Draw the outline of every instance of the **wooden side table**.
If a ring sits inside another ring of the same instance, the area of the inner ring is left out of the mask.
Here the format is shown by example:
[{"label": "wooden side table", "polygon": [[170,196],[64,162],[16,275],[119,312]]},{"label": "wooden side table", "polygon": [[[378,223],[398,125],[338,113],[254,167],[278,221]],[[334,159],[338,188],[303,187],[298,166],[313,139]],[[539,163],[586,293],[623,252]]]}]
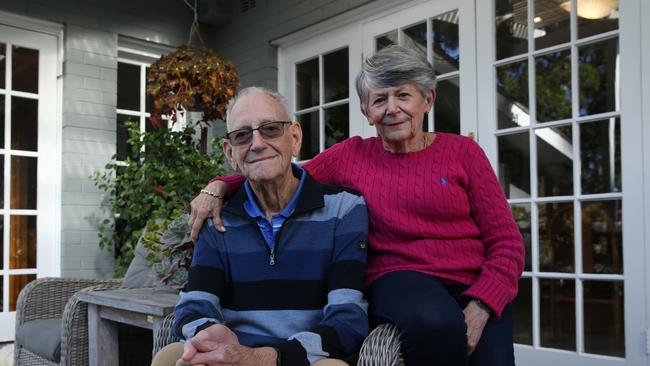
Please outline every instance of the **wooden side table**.
[{"label": "wooden side table", "polygon": [[160,328],[165,317],[172,312],[180,297],[177,291],[165,288],[137,288],[135,289],[119,289],[103,291],[88,292],[80,295],[80,300],[88,303],[89,360],[89,366],[117,366],[119,362],[118,323],[121,323],[152,330],[154,335]]}]

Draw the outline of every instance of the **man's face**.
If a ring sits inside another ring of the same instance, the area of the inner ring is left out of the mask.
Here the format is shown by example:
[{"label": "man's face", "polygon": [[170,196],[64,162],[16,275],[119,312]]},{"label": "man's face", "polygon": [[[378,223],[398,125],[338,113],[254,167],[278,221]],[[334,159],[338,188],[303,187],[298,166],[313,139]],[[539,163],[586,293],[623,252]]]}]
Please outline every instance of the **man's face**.
[{"label": "man's face", "polygon": [[[224,152],[231,165],[235,168],[240,170],[242,174],[252,182],[266,182],[281,178],[287,174],[292,174],[290,165],[292,156],[299,154],[302,135],[299,124],[293,123],[279,125],[283,130],[281,136],[269,139],[265,139],[259,131],[253,131],[251,143],[233,147],[231,140],[224,139]],[[253,92],[240,98],[231,110],[228,119],[228,131],[230,132],[246,128],[255,129],[264,124],[275,121],[290,121],[290,117],[285,113],[281,105],[271,97],[259,92]]]}]

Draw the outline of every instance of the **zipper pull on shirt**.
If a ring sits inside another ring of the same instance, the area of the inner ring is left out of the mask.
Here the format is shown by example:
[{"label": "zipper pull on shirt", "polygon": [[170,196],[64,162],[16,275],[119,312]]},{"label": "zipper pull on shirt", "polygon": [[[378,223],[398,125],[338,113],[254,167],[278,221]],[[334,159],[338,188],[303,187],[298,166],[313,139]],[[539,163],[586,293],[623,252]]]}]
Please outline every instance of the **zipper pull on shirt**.
[{"label": "zipper pull on shirt", "polygon": [[269,264],[270,266],[274,266],[275,264],[275,254],[274,250],[271,250],[269,256]]}]

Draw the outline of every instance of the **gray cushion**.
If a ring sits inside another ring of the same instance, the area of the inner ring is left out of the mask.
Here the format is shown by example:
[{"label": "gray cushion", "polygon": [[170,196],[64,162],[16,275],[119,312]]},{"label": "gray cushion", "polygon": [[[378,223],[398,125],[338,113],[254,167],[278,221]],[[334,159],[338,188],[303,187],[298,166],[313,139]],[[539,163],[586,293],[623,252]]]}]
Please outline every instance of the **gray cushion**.
[{"label": "gray cushion", "polygon": [[54,318],[50,319],[42,319],[25,322],[16,329],[16,343],[20,345],[31,352],[51,361],[58,363],[60,359],[61,335],[61,318]]},{"label": "gray cushion", "polygon": [[139,240],[136,246],[133,259],[128,268],[122,283],[122,287],[132,288],[153,287],[162,285],[156,273],[146,262],[147,251],[142,244],[142,240],[145,230]]}]

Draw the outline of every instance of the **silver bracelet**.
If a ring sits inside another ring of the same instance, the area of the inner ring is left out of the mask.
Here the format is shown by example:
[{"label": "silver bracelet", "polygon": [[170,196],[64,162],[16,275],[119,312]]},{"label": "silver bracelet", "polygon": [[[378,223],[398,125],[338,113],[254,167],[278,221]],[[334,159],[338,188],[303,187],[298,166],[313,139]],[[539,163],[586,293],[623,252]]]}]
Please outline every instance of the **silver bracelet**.
[{"label": "silver bracelet", "polygon": [[204,194],[206,194],[214,198],[222,200],[224,199],[224,195],[221,195],[214,192],[203,189],[201,189],[200,192]]}]

